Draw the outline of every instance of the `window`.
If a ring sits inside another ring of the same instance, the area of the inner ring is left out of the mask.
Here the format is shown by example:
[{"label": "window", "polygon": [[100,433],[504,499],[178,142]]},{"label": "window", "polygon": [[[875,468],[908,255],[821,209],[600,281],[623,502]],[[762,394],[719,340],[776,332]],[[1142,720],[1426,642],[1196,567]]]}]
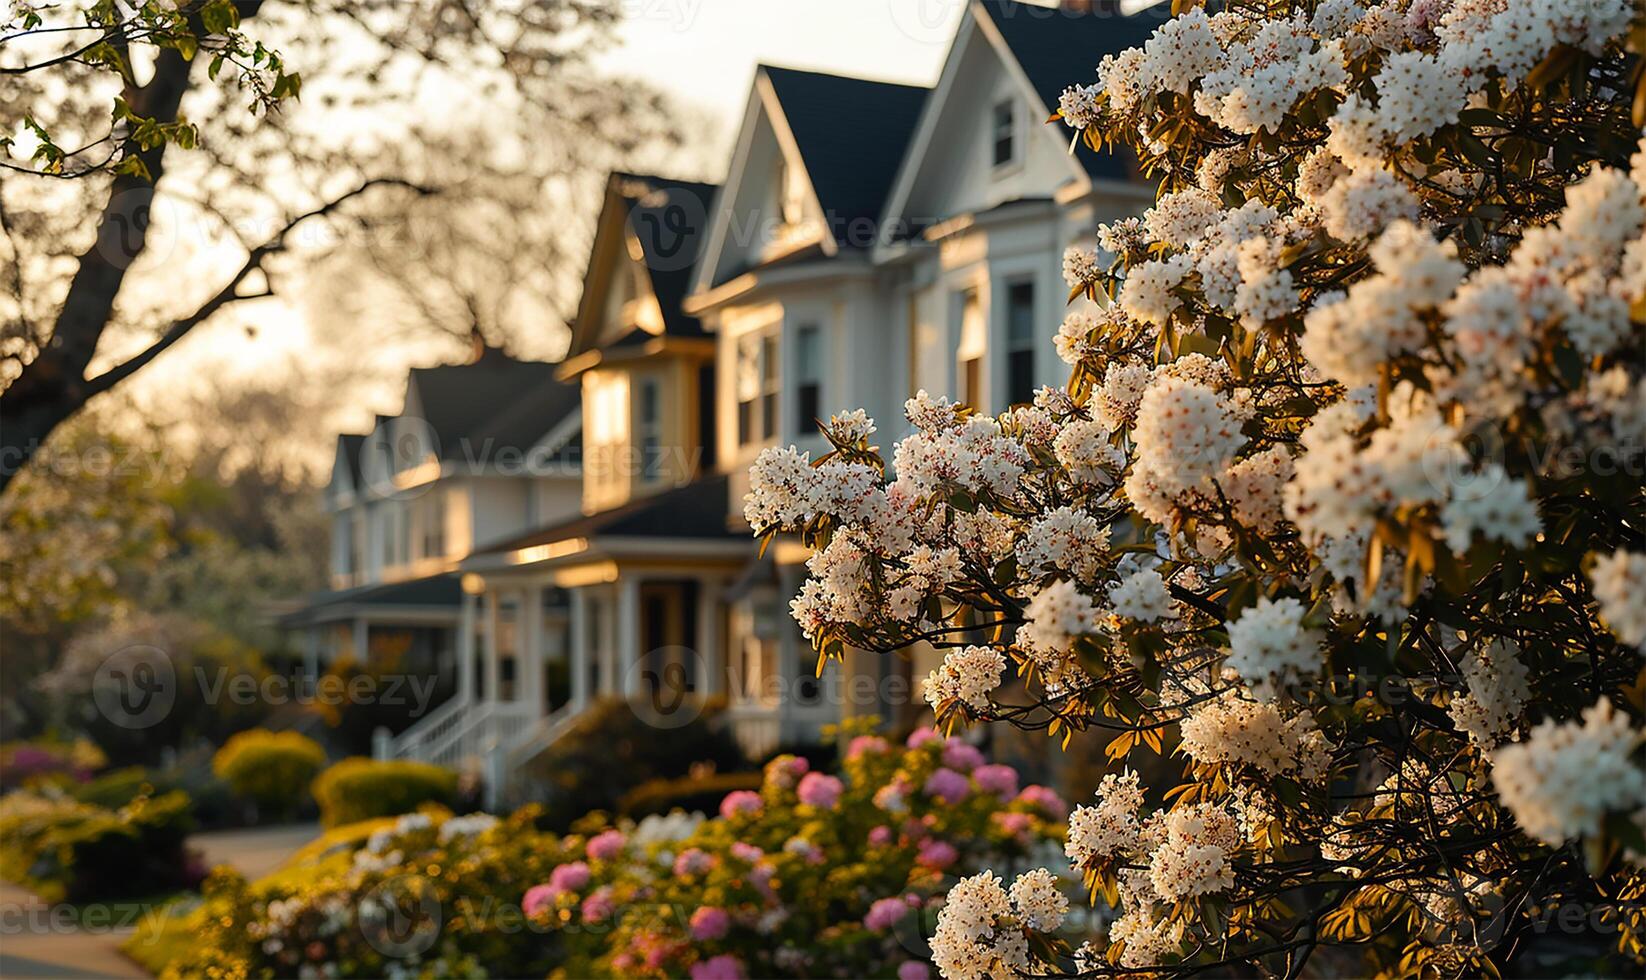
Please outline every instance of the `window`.
[{"label": "window", "polygon": [[422,500],[422,512],[420,516],[421,546],[421,557],[428,558],[441,557],[445,555],[445,500],[443,492],[436,492]]},{"label": "window", "polygon": [[662,455],[660,442],[661,423],[660,386],[656,379],[647,378],[640,381],[639,390],[638,422],[636,426],[641,466],[642,479],[649,482],[657,479],[661,472]]},{"label": "window", "polygon": [[738,440],[740,445],[746,445],[758,440],[770,440],[776,435],[779,380],[778,348],[775,333],[769,332],[761,336],[748,336],[741,339],[738,348],[737,383],[738,411]]},{"label": "window", "polygon": [[823,371],[820,328],[814,324],[804,324],[796,330],[796,407],[795,428],[798,435],[811,434],[822,413],[821,396]]},{"label": "window", "polygon": [[1007,291],[1007,378],[1009,402],[1013,404],[1033,402],[1035,386],[1035,294],[1033,281],[1020,281],[1009,284]]},{"label": "window", "polygon": [[959,344],[957,354],[961,401],[979,409],[985,408],[983,385],[983,360],[986,350],[986,322],[979,293],[976,289],[969,289],[960,294]]},{"label": "window", "polygon": [[996,167],[1002,167],[1016,162],[1016,119],[1017,115],[1015,100],[1007,99],[996,104],[993,110],[991,135],[992,153],[992,164]]}]

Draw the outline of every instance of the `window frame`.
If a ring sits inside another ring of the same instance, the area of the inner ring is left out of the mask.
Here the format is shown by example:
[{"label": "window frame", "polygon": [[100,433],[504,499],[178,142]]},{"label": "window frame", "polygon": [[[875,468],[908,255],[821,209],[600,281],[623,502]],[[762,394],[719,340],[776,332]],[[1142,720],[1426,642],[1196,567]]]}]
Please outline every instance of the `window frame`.
[{"label": "window frame", "polygon": [[[1022,113],[1017,96],[1007,96],[995,101],[990,108],[988,150],[992,173],[1012,170],[1021,164],[1022,146]],[[1003,143],[1010,150],[1005,160],[999,157]],[[1002,110],[1007,111],[1006,130],[1002,133]]]},{"label": "window frame", "polygon": [[[1004,392],[1006,396],[1005,405],[1032,403],[1035,385],[1038,339],[1035,332],[1035,317],[1038,298],[1037,284],[1033,276],[1021,276],[1007,279],[1004,284],[1005,302],[1003,306],[1004,328],[1003,347]],[[1028,300],[1023,332],[1019,334],[1014,328],[1016,324],[1014,315],[1025,309],[1016,302],[1021,290],[1026,291]],[[1023,357],[1027,357],[1027,376],[1028,390],[1024,392],[1017,391],[1018,371]]]},{"label": "window frame", "polygon": [[795,328],[794,345],[795,398],[794,434],[801,437],[815,433],[813,427],[822,414],[824,377],[823,332],[821,325],[814,321],[803,321]]}]

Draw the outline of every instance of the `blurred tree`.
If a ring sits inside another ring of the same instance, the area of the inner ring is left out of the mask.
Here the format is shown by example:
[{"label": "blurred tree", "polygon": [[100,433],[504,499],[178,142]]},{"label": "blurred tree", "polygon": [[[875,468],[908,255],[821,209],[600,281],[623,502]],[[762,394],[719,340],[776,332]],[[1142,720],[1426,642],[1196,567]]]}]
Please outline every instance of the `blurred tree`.
[{"label": "blurred tree", "polygon": [[[453,287],[443,299],[430,290],[406,297],[433,326],[502,343],[503,317],[476,311],[494,295],[472,284],[473,263],[448,261],[452,255],[484,255],[503,225],[514,229],[512,256],[552,269],[566,235],[580,238],[580,222],[568,219],[568,202],[589,200],[602,171],[671,130],[660,95],[595,76],[586,61],[607,39],[624,5],[618,0],[268,0],[237,0],[234,12],[286,65],[303,67],[301,108],[287,99],[280,113],[248,114],[231,102],[244,97],[181,45],[137,45],[125,50],[129,70],[111,74],[102,62],[72,57],[74,32],[50,36],[65,49],[30,72],[0,61],[11,88],[0,96],[0,133],[40,126],[58,146],[97,140],[112,98],[119,97],[158,127],[188,122],[186,137],[148,142],[119,120],[109,137],[142,167],[92,168],[75,180],[0,169],[0,248],[12,280],[0,297],[0,484],[3,489],[57,427],[89,400],[114,388],[224,309],[275,294],[313,264],[341,252],[370,255],[377,269],[418,271],[389,280],[431,286],[450,273]],[[527,306],[509,299],[510,325],[548,323],[564,298],[538,285]],[[64,19],[131,7],[114,0],[85,0],[58,12]],[[428,211],[409,203],[422,194],[450,189],[455,204]],[[353,350],[365,350],[374,336],[356,322],[347,336]],[[485,120],[478,130],[454,136],[453,119]],[[220,1],[184,5],[202,20]],[[510,282],[539,284],[542,275],[522,275]]]}]

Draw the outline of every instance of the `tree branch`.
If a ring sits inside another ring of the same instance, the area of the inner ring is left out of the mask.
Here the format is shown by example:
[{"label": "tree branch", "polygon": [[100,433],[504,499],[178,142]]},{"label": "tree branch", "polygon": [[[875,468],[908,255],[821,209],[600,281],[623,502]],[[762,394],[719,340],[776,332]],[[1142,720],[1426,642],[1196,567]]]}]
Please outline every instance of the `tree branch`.
[{"label": "tree branch", "polygon": [[251,294],[239,294],[239,287],[254,272],[261,271],[263,262],[272,255],[284,251],[288,235],[302,222],[330,214],[350,200],[377,186],[400,186],[424,195],[436,193],[434,189],[397,178],[374,178],[365,181],[348,192],[291,219],[271,238],[251,250],[246,259],[229,280],[194,312],[171,323],[154,343],[138,354],[86,382],[87,398],[103,393],[141,369],[222,308],[233,303],[272,295],[271,289]]}]

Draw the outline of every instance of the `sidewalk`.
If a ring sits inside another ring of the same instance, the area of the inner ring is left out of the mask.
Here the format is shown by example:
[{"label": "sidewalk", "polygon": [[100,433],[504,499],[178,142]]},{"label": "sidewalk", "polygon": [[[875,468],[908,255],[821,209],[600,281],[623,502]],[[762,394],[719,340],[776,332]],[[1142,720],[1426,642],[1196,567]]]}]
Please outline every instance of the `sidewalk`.
[{"label": "sidewalk", "polygon": [[[87,911],[85,921],[76,921],[66,908],[50,906],[18,886],[0,880],[0,980],[57,980],[63,978],[144,978],[147,974],[119,952],[119,946],[147,916],[163,914],[160,908],[111,903],[109,917],[103,922],[94,921],[96,910]],[[251,878],[264,875],[322,832],[316,824],[257,828],[198,834],[188,844],[202,853],[208,866],[229,864]]]}]

